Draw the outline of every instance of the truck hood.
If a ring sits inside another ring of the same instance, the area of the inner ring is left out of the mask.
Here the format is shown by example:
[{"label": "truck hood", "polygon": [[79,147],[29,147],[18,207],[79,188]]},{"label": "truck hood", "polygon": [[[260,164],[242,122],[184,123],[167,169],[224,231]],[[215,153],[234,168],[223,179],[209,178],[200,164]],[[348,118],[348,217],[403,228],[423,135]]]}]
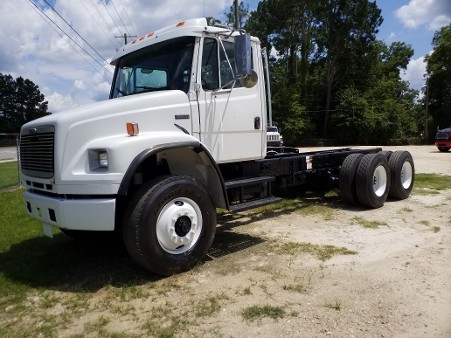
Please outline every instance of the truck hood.
[{"label": "truck hood", "polygon": [[[73,124],[85,123],[92,121],[101,120],[105,118],[112,118],[115,116],[131,117],[138,113],[145,111],[151,111],[166,106],[170,102],[172,106],[182,105],[186,105],[188,101],[186,94],[180,91],[164,91],[160,92],[145,93],[102,101],[78,107],[65,111],[56,113],[28,122],[22,126],[22,131],[27,128],[31,128],[37,126],[48,125],[52,125],[57,128],[63,126],[69,126]],[[127,119],[128,122],[139,122],[133,121]]]}]

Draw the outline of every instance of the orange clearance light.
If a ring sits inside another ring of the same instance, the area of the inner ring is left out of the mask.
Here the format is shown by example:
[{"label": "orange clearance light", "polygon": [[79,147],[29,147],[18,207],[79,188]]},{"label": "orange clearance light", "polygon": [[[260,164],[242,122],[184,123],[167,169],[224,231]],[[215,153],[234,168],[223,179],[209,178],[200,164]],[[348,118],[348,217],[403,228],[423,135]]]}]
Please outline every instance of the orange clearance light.
[{"label": "orange clearance light", "polygon": [[127,131],[128,135],[131,136],[137,136],[139,134],[139,130],[138,123],[126,123]]},{"label": "orange clearance light", "polygon": [[185,23],[185,21],[181,21],[183,22],[179,22],[176,26],[177,27],[183,26]]},{"label": "orange clearance light", "polygon": [[148,34],[147,35],[146,37],[148,38],[153,36],[154,34],[154,32],[152,32]]}]

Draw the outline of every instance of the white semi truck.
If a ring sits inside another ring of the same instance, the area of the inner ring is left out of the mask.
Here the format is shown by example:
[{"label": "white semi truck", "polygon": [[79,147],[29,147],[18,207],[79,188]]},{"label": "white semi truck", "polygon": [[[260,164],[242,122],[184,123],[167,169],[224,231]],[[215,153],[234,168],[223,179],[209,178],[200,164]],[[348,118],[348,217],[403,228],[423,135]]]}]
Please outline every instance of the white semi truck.
[{"label": "white semi truck", "polygon": [[372,208],[382,207],[388,195],[395,199],[406,199],[410,194],[414,181],[414,161],[407,151],[383,151],[379,148],[363,149],[346,148],[303,153],[294,148],[267,146],[267,127],[272,125],[265,59],[258,39],[242,32],[210,25],[202,18],[181,22],[148,34],[124,46],[112,59],[115,71],[109,99],[35,120],[22,126],[20,144],[20,168],[26,209],[31,216],[43,222],[45,235],[52,236],[54,226],[71,236],[113,231],[120,234],[131,257],[145,269],[161,275],[169,275],[190,269],[206,255],[214,238],[217,208],[238,211],[277,202],[285,191],[337,185],[345,202]]}]

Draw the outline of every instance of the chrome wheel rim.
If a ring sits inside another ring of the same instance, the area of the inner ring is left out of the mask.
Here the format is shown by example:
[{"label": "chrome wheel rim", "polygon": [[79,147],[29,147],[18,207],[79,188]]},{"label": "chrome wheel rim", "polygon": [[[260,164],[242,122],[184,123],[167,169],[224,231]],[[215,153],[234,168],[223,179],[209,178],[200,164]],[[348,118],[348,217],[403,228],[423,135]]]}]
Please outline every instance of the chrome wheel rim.
[{"label": "chrome wheel rim", "polygon": [[404,189],[408,189],[411,185],[413,180],[413,168],[411,163],[407,161],[403,164],[401,171],[401,173],[400,177],[401,183]]},{"label": "chrome wheel rim", "polygon": [[373,174],[373,190],[375,194],[379,197],[383,196],[386,191],[387,187],[387,172],[384,166],[380,165],[378,166],[377,166]]},{"label": "chrome wheel rim", "polygon": [[202,229],[202,214],[200,209],[196,202],[188,198],[181,197],[173,200],[166,204],[161,210],[157,220],[156,229],[156,234],[158,242],[163,250],[171,254],[182,254],[194,247],[199,240]]}]

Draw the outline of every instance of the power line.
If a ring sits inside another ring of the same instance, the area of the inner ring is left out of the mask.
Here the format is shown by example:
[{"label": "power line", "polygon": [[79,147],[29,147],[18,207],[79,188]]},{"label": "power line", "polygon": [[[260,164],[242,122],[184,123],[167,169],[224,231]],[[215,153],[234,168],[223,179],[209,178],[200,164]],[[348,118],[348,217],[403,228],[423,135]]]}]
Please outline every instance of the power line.
[{"label": "power line", "polygon": [[71,26],[59,13],[59,12],[55,10],[55,8],[46,0],[42,0],[63,20],[82,40],[106,63],[108,63],[108,61],[92,46]]},{"label": "power line", "polygon": [[[74,43],[93,60],[108,72],[111,74],[113,74],[111,70],[107,68],[102,64],[87,51],[69,35],[55,22],[38,6],[31,0],[24,0],[33,8],[35,8],[47,18],[46,22],[47,23],[56,31],[55,27],[56,27],[66,36]],[[73,46],[69,44],[79,55],[81,55],[78,50],[76,50]],[[49,20],[54,26],[51,25],[47,20]],[[61,36],[60,32],[58,34]]]},{"label": "power line", "polygon": [[130,24],[133,29],[135,35],[138,35],[136,30],[133,24],[133,21],[131,20],[129,14],[128,16],[127,8],[122,1],[124,0],[120,0],[122,7]]},{"label": "power line", "polygon": [[114,40],[112,38],[105,30],[103,26],[97,22],[96,18],[94,16],[91,12],[87,5],[85,4],[84,0],[81,0],[81,2],[84,7],[93,20],[96,24],[96,27],[100,27],[103,33],[108,39],[109,40],[111,45],[113,48],[114,51],[117,47]]},{"label": "power line", "polygon": [[129,36],[130,34],[128,30],[127,27],[123,21],[121,16],[120,16],[118,11],[113,1],[114,0],[110,0],[111,3],[115,11],[126,31]]},{"label": "power line", "polygon": [[107,12],[109,16],[118,30],[119,32],[120,30],[120,29],[113,17],[108,9],[108,7],[104,1],[101,1]]},{"label": "power line", "polygon": [[[61,38],[64,38],[64,34],[63,36],[48,20],[49,19],[47,16],[43,16],[42,12],[34,3],[30,3],[30,0],[25,0],[28,5],[52,28]],[[92,67],[94,71],[98,72],[98,69],[95,68],[84,55],[80,53],[80,51],[75,48],[74,47],[74,46],[67,42],[68,45],[82,58]],[[104,72],[102,75],[105,79],[106,80],[110,82],[111,79],[106,78]]]},{"label": "power line", "polygon": [[110,23],[108,23],[105,17],[101,11],[100,10],[95,0],[91,0],[91,3],[95,9],[99,17],[101,17],[107,28],[109,28],[111,27]]}]

